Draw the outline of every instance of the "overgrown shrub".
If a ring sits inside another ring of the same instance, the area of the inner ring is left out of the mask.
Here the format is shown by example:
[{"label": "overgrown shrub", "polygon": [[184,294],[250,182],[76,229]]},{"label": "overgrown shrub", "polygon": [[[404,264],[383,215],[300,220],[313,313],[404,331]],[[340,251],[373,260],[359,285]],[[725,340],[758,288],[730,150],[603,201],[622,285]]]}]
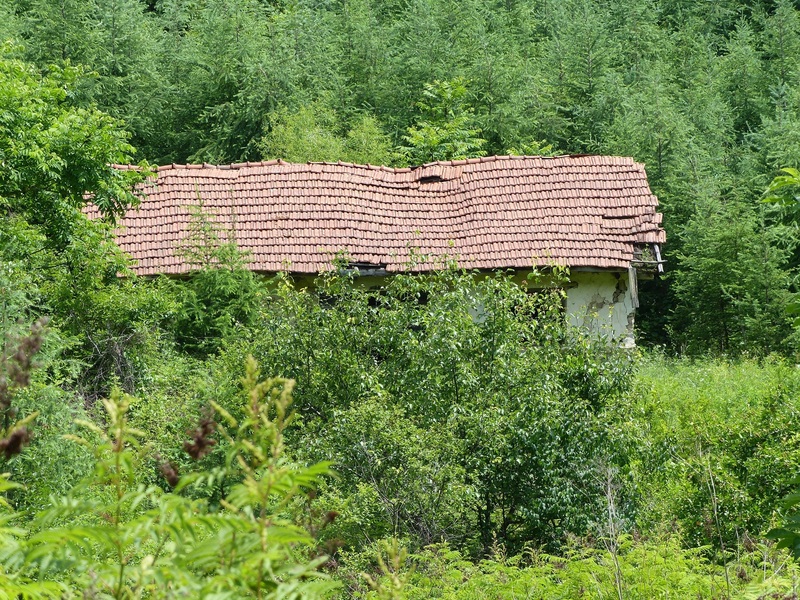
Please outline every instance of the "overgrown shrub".
[{"label": "overgrown shrub", "polygon": [[179,251],[193,269],[186,279],[175,284],[174,291],[181,308],[176,314],[173,332],[179,348],[196,356],[205,356],[216,351],[225,338],[250,323],[261,298],[261,286],[256,275],[247,268],[247,256],[237,248],[231,229],[227,231],[218,220],[219,216],[206,211],[201,203],[193,208],[188,235]]},{"label": "overgrown shrub", "polygon": [[[635,540],[628,536],[621,536],[617,555],[591,546],[575,545],[562,554],[556,555],[530,550],[520,555],[507,556],[500,545],[494,555],[477,563],[466,559],[461,553],[444,544],[431,546],[399,563],[384,561],[385,569],[378,569],[377,585],[371,591],[365,583],[354,587],[354,598],[424,600],[435,597],[444,600],[480,600],[486,598],[526,598],[534,600],[571,600],[577,598],[622,598],[632,600],[648,600],[656,598],[795,598],[797,567],[781,552],[762,546],[741,553],[734,562],[724,567],[708,562],[700,549],[684,550],[676,537],[650,540]],[[393,581],[403,582],[401,590],[394,589]]]},{"label": "overgrown shrub", "polygon": [[[627,459],[620,441],[608,406],[627,389],[632,363],[628,355],[565,325],[561,316],[562,291],[551,278],[534,279],[521,286],[508,274],[485,276],[445,269],[430,275],[399,275],[374,290],[359,285],[358,276],[329,274],[317,282],[316,295],[282,278],[245,337],[229,345],[219,360],[231,366],[251,351],[266,369],[297,380],[297,401],[305,420],[291,434],[306,461],[333,460],[340,475],[332,496],[341,505],[342,523],[364,541],[387,534],[410,535],[421,544],[447,539],[479,555],[487,551],[495,537],[515,548],[528,541],[557,546],[568,532],[582,533],[602,515],[604,465],[614,464],[624,479]],[[380,511],[364,505],[378,499]]]},{"label": "overgrown shrub", "polygon": [[777,358],[758,362],[750,360],[734,362],[719,360],[687,361],[651,356],[641,362],[631,397],[629,428],[637,435],[636,494],[640,499],[639,526],[647,532],[659,527],[672,527],[681,531],[689,547],[712,545],[718,549],[733,548],[744,541],[761,538],[772,525],[783,498],[793,487],[793,482],[800,472],[800,442],[796,426],[799,415],[800,374],[795,366]]},{"label": "overgrown shrub", "polygon": [[[32,531],[0,527],[0,572],[1,596],[33,598],[220,598],[314,598],[327,596],[337,586],[318,570],[328,558],[315,546],[313,531],[298,511],[299,498],[312,490],[329,471],[326,462],[303,468],[285,458],[283,432],[294,416],[289,412],[293,382],[282,379],[261,379],[252,358],[247,366],[239,420],[219,406],[205,415],[184,447],[193,458],[200,458],[220,439],[227,440],[225,465],[209,472],[197,471],[181,476],[169,462],[161,462],[161,485],[139,485],[137,471],[146,466],[147,445],[142,443],[143,433],[130,427],[127,417],[130,398],[117,391],[103,403],[108,415],[105,429],[89,421],[81,421],[90,437],[70,436],[72,440],[92,449],[95,456],[94,471],[63,496],[53,496],[51,506],[26,523]],[[225,493],[220,503],[213,504],[187,493],[210,480],[222,481]],[[8,505],[0,502],[0,525],[4,526],[19,516],[9,512]],[[4,442],[30,423],[31,418],[13,427]],[[16,486],[0,475],[0,491]],[[335,519],[332,513],[317,528]]]}]

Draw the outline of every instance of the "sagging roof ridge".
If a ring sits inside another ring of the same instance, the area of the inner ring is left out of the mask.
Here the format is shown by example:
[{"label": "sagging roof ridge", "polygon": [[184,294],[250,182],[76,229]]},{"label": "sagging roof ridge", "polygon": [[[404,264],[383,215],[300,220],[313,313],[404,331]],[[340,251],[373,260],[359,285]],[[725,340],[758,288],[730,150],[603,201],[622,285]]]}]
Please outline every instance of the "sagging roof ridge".
[{"label": "sagging roof ridge", "polygon": [[[555,161],[567,159],[597,159],[596,165],[608,164],[625,165],[644,169],[646,165],[635,161],[630,157],[611,155],[579,154],[567,154],[552,156],[528,155],[496,155],[465,159],[441,161],[435,161],[409,167],[392,167],[381,165],[364,164],[341,161],[318,161],[294,162],[278,159],[218,164],[204,162],[200,163],[173,163],[155,166],[152,171],[159,173],[172,170],[200,169],[237,170],[247,168],[282,165],[305,165],[338,166],[350,168],[361,168],[371,170],[395,173],[408,173],[420,169],[437,166],[450,167],[505,161],[526,160],[536,159],[546,161]],[[128,164],[111,164],[113,168],[121,170],[140,170],[141,166]]]},{"label": "sagging roof ridge", "polygon": [[[583,267],[626,269],[633,263],[635,245],[665,242],[656,196],[650,190],[644,165],[629,157],[600,155],[524,156],[503,155],[461,160],[436,161],[413,167],[398,168],[329,161],[293,163],[280,159],[217,165],[208,163],[154,167],[147,183],[139,184],[143,202],[120,219],[115,235],[120,246],[135,259],[138,274],[180,274],[190,268],[179,252],[192,218],[189,208],[200,200],[232,232],[238,246],[251,254],[250,268],[259,272],[275,272],[290,264],[292,273],[313,273],[328,268],[331,252],[346,249],[355,261],[388,264],[387,270],[404,269],[413,246],[416,253],[456,255],[465,268],[514,268],[549,263]],[[91,205],[84,211],[91,216],[97,212]]]}]

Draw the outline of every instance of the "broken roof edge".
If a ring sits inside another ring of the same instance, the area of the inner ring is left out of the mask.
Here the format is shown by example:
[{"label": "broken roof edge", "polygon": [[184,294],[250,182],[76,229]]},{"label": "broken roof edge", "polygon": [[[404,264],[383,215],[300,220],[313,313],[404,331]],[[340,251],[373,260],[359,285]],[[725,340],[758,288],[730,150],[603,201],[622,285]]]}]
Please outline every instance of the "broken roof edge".
[{"label": "broken roof edge", "polygon": [[[628,267],[618,266],[609,266],[605,267],[588,265],[538,264],[523,266],[488,267],[473,267],[463,266],[457,263],[454,265],[422,263],[413,265],[406,265],[401,269],[384,268],[381,277],[391,277],[399,275],[408,275],[419,276],[451,271],[462,272],[469,274],[487,275],[502,272],[519,274],[529,272],[539,272],[546,276],[551,274],[555,269],[565,269],[569,273],[623,273],[628,271]],[[335,265],[331,264],[325,270],[295,270],[290,267],[276,270],[248,269],[254,274],[259,276],[268,277],[284,274],[293,277],[305,277],[314,278],[323,274],[337,271]],[[144,273],[135,273],[135,265],[129,264],[128,269],[132,271],[137,278],[155,278],[163,276],[173,278],[188,278],[202,270],[202,267],[183,268],[152,271],[148,267]],[[357,267],[362,270],[370,268],[366,265]],[[125,274],[118,273],[118,277],[125,277]],[[346,265],[345,270],[350,268]]]}]

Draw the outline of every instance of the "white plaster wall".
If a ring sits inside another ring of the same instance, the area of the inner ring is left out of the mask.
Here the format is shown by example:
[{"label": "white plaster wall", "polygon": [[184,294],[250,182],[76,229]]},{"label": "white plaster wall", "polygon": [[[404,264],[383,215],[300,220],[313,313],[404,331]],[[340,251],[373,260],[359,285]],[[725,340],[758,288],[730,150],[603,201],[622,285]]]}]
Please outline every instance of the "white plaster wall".
[{"label": "white plaster wall", "polygon": [[609,336],[624,345],[630,347],[634,345],[633,330],[635,307],[628,272],[573,272],[570,277],[572,284],[567,290],[566,314],[569,322],[593,332]]}]

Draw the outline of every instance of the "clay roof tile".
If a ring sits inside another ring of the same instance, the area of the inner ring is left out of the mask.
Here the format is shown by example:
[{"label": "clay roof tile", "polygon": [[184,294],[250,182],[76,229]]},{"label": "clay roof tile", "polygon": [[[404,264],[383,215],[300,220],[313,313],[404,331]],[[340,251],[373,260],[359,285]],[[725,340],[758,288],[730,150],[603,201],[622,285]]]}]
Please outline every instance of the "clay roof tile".
[{"label": "clay roof tile", "polygon": [[[141,185],[142,203],[118,221],[117,240],[121,248],[138,259],[132,270],[140,274],[181,273],[191,270],[178,250],[188,232],[191,206],[203,199],[204,209],[224,231],[233,231],[239,247],[252,255],[251,268],[264,271],[278,270],[288,265],[293,272],[314,273],[325,267],[338,250],[347,249],[353,257],[397,271],[404,269],[412,246],[421,253],[456,255],[461,264],[470,268],[497,268],[554,263],[588,267],[625,269],[633,259],[634,244],[665,242],[656,196],[650,191],[643,166],[626,157],[582,156],[540,157],[494,156],[463,160],[445,161],[409,168],[318,162],[297,165],[279,160],[218,165],[167,165],[157,168],[155,179]],[[97,218],[97,208],[89,205],[85,214]],[[434,263],[423,263],[417,270],[435,268]]]}]

